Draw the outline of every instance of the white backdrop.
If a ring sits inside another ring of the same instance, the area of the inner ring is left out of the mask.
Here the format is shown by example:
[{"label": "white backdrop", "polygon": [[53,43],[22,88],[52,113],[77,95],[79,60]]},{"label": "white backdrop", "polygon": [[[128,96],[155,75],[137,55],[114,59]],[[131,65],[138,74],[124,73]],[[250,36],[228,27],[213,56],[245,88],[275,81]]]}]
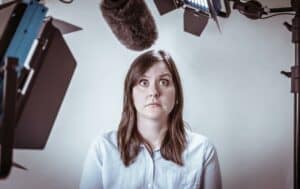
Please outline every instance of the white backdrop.
[{"label": "white backdrop", "polygon": [[[215,24],[211,19],[206,29],[199,38],[187,33],[183,32],[183,10],[178,10],[163,16],[159,15],[153,1],[146,1],[155,19],[160,37],[152,48],[168,50],[175,60],[183,81],[185,102],[184,118],[194,131],[204,134],[217,146],[220,162],[224,189],[292,189],[293,174],[293,132],[292,111],[293,99],[290,90],[290,80],[279,74],[281,70],[289,70],[294,63],[294,47],[291,42],[291,33],[286,30],[282,23],[291,20],[293,16],[281,16],[265,20],[254,21],[247,19],[234,10],[229,19],[219,19],[223,30],[220,35]],[[112,33],[99,12],[99,0],[74,0],[74,4],[66,5],[61,3],[57,0],[47,0],[46,5],[49,9],[49,15],[59,18],[84,28],[82,31],[64,36],[78,63],[77,68],[45,149],[41,151],[27,150],[14,150],[14,160],[30,169],[26,171],[13,168],[10,177],[5,180],[0,180],[0,189],[69,189],[78,188],[83,162],[90,143],[95,137],[106,131],[117,128],[121,111],[123,87],[123,80],[131,62],[140,52],[130,51],[120,44]],[[289,6],[289,0],[265,0],[260,2],[271,7]]]}]

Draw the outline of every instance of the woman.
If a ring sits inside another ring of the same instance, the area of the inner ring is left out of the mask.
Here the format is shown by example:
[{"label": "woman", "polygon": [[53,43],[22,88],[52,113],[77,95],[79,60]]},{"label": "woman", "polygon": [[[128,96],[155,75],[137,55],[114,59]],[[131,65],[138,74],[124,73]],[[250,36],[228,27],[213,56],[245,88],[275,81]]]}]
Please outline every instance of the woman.
[{"label": "woman", "polygon": [[132,64],[126,76],[124,89],[123,110],[121,121],[117,132],[111,131],[96,139],[89,150],[84,167],[80,187],[82,189],[144,189],[148,188],[159,189],[222,189],[220,170],[216,151],[213,145],[209,143],[206,137],[192,132],[186,129],[182,118],[183,106],[183,93],[180,78],[174,62],[168,53],[161,51],[149,51],[136,58]]}]

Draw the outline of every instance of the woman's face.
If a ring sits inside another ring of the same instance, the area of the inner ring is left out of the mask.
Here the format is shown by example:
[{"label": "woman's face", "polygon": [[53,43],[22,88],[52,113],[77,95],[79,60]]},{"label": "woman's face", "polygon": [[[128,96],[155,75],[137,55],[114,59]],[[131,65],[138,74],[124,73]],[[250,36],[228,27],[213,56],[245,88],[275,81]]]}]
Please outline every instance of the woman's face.
[{"label": "woman's face", "polygon": [[140,77],[137,83],[132,90],[134,105],[136,109],[137,113],[137,117],[150,119],[154,119],[159,120],[166,119],[173,108],[175,103],[175,87],[172,78],[172,76],[165,63],[161,62],[158,62],[148,69],[144,75]]}]

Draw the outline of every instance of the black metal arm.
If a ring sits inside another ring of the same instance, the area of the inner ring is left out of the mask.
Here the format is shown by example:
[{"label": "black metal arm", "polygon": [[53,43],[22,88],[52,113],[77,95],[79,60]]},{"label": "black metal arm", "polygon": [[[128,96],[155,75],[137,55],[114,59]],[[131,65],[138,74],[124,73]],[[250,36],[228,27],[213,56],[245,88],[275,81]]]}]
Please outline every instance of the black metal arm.
[{"label": "black metal arm", "polygon": [[4,72],[3,103],[3,113],[1,116],[1,123],[0,138],[1,142],[0,165],[0,178],[4,178],[8,176],[12,166],[13,152],[14,132],[16,121],[16,113],[17,79],[17,73],[16,69],[18,64],[18,60],[14,58],[7,58],[3,69],[1,70]]}]

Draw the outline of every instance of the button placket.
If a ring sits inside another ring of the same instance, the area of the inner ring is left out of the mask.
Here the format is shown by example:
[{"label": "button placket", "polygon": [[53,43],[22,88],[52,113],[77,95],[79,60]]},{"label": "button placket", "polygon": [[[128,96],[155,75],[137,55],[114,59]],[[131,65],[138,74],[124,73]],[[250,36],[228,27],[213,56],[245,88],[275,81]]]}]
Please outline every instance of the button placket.
[{"label": "button placket", "polygon": [[154,162],[153,155],[152,155],[147,151],[149,150],[145,150],[146,152],[146,159],[147,159],[146,163],[147,161],[148,173],[146,186],[148,189],[152,189],[153,188],[154,176],[154,167],[155,169],[154,165],[155,166]]}]

